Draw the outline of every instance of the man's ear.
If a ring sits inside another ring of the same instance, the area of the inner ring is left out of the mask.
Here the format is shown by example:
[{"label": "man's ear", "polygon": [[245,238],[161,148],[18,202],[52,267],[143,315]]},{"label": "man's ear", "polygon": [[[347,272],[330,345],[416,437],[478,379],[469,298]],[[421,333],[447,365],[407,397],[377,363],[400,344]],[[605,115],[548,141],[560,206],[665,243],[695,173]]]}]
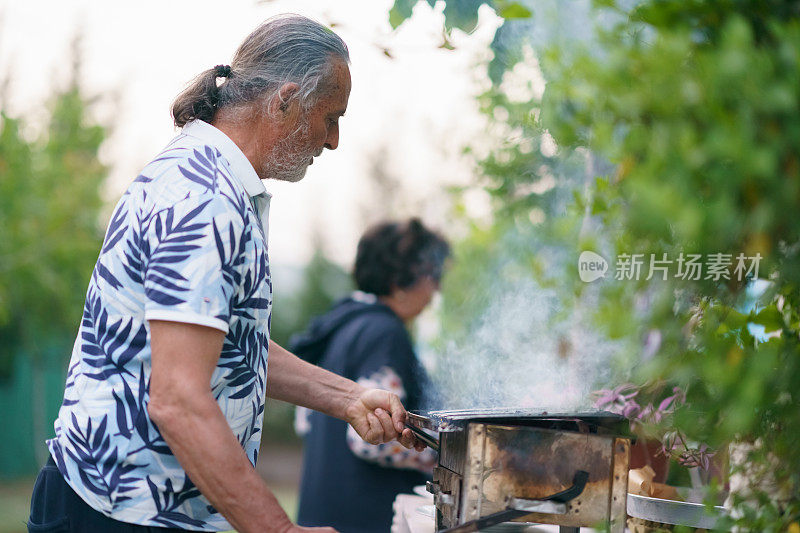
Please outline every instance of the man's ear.
[{"label": "man's ear", "polygon": [[281,86],[269,103],[269,107],[270,115],[274,117],[279,117],[286,118],[286,115],[294,114],[294,108],[298,108],[298,103],[295,97],[300,88],[297,83],[291,82]]}]

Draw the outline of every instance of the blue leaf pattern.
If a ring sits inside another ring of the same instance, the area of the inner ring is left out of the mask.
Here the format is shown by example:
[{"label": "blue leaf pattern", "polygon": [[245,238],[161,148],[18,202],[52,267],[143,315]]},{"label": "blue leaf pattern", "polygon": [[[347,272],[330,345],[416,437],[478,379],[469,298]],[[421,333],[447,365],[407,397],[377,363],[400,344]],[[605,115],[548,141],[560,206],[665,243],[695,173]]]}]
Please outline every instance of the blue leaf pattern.
[{"label": "blue leaf pattern", "polygon": [[148,414],[150,368],[149,319],[160,319],[190,322],[228,330],[212,381],[212,392],[249,459],[256,465],[264,408],[272,292],[265,235],[251,201],[219,150],[187,135],[179,135],[134,181],[115,207],[87,293],[78,336],[68,370],[64,398],[55,426],[56,437],[48,442],[51,454],[67,480],[88,504],[116,519],[146,525],[211,531],[231,528],[185,474]]},{"label": "blue leaf pattern", "polygon": [[[85,425],[81,423],[73,412],[71,416],[71,425],[68,431],[68,438],[71,446],[66,448],[67,455],[79,466],[78,473],[84,487],[97,495],[113,495],[134,489],[139,478],[128,475],[135,466],[118,463],[118,448],[112,445],[110,437],[107,432],[107,415],[103,416],[98,426],[93,429],[91,417]],[[121,502],[129,498],[121,496],[116,499]]]}]

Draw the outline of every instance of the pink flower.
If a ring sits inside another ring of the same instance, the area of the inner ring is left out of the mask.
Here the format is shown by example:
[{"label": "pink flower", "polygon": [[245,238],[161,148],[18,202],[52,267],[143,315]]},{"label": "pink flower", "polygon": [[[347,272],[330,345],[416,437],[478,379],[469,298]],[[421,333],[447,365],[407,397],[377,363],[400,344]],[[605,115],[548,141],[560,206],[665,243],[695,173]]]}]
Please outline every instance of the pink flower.
[{"label": "pink flower", "polygon": [[638,405],[633,399],[639,392],[638,387],[630,383],[626,383],[613,389],[603,389],[594,393],[598,396],[594,404],[596,408],[600,409],[604,408],[622,415],[625,409],[631,405],[635,405],[638,409]]}]

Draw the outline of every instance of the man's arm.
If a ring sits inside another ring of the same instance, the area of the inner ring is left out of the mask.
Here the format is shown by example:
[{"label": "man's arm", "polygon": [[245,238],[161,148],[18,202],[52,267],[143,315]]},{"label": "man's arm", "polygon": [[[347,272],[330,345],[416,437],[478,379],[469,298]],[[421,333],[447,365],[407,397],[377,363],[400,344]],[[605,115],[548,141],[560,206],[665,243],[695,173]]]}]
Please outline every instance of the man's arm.
[{"label": "man's arm", "polygon": [[352,381],[304,361],[270,340],[269,353],[269,369],[267,381],[267,396],[313,409],[348,422],[365,441],[376,444],[396,439],[407,448],[414,447],[421,451],[425,446],[414,438],[413,433],[404,426],[406,413],[398,397],[394,394],[383,390],[366,388]]},{"label": "man's arm", "polygon": [[[156,424],[171,450],[192,481],[232,526],[242,533],[271,531],[282,532],[312,530],[294,526],[249,461],[211,393],[210,380],[219,358],[224,338],[223,331],[198,325],[150,320],[152,361],[148,410],[151,420]],[[313,531],[334,532],[329,528],[320,528]]]}]

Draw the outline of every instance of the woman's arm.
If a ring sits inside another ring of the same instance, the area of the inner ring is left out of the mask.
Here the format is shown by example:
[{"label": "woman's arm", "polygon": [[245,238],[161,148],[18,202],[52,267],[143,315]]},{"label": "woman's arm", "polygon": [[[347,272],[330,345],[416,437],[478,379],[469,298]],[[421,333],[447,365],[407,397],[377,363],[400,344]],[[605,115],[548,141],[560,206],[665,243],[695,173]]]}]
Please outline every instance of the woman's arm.
[{"label": "woman's arm", "polygon": [[404,426],[406,413],[398,397],[386,391],[364,387],[352,381],[304,361],[270,340],[267,396],[313,409],[348,422],[365,441],[376,444],[396,439],[407,448],[415,447],[421,451],[425,445],[415,440],[412,432]]}]

